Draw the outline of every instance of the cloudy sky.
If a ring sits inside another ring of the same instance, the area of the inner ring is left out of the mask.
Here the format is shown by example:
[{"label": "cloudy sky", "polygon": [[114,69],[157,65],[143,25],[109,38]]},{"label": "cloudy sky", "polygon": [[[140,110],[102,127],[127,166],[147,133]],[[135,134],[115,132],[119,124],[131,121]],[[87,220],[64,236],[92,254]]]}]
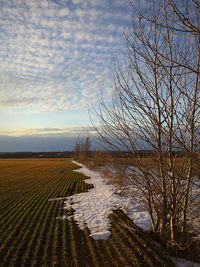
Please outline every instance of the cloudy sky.
[{"label": "cloudy sky", "polygon": [[[105,99],[109,99],[113,86],[113,71],[115,55],[121,56],[125,50],[123,40],[123,30],[127,28],[130,22],[130,8],[128,0],[0,0],[0,106],[0,151],[34,151],[65,150],[73,148],[73,138],[82,133],[82,126],[89,124],[88,109],[91,102],[96,104],[101,90],[104,95]],[[65,143],[62,148],[63,139]]]}]

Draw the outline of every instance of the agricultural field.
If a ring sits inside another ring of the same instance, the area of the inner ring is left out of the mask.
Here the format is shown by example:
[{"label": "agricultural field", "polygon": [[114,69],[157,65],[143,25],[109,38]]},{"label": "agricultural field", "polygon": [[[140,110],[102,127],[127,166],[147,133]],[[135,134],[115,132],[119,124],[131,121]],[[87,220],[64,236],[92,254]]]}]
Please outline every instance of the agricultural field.
[{"label": "agricultural field", "polygon": [[[37,267],[43,266],[47,267],[54,266],[78,266],[82,267],[89,266],[173,266],[164,249],[157,245],[120,210],[115,210],[109,217],[111,224],[111,237],[106,240],[94,240],[90,235],[90,231],[86,224],[82,231],[72,217],[62,220],[58,219],[73,213],[73,210],[63,209],[64,203],[63,197],[67,197],[74,194],[87,191],[94,186],[84,181],[87,177],[80,173],[72,171],[78,168],[70,159],[57,158],[59,159],[0,159],[0,267],[14,266],[18,267],[22,266]],[[50,202],[49,199],[59,198]]]}]

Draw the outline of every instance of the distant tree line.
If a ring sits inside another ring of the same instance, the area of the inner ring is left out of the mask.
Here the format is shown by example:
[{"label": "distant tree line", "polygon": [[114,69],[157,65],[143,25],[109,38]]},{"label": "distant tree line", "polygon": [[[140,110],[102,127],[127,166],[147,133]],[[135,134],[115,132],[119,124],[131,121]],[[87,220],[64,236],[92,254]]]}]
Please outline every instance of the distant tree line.
[{"label": "distant tree line", "polygon": [[73,152],[71,151],[64,151],[60,152],[4,152],[0,153],[0,158],[72,158],[73,154]]}]

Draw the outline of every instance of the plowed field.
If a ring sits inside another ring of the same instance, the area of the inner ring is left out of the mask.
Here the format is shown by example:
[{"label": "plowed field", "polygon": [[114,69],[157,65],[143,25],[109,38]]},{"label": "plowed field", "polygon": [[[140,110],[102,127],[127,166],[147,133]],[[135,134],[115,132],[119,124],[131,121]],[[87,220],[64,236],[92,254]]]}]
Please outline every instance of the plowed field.
[{"label": "plowed field", "polygon": [[161,248],[155,244],[120,210],[116,210],[110,215],[112,236],[107,240],[95,241],[90,235],[89,230],[86,225],[84,230],[80,230],[73,218],[63,220],[57,219],[72,212],[62,208],[64,199],[49,201],[49,199],[62,197],[66,197],[73,194],[86,191],[92,188],[93,186],[84,182],[85,176],[72,170],[78,167],[68,159],[0,159],[0,266],[5,267],[16,266],[38,267],[43,266],[47,267],[54,266],[78,266],[82,267],[89,266],[173,266]]}]

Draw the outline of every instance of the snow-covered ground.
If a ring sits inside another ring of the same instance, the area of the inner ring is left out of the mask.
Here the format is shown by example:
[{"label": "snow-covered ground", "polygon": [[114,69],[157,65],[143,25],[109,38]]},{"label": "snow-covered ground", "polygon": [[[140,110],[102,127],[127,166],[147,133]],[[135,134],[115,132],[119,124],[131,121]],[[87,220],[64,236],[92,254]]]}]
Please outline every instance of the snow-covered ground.
[{"label": "snow-covered ground", "polygon": [[75,211],[73,215],[74,219],[78,222],[79,227],[83,228],[85,223],[86,223],[89,228],[91,232],[91,236],[96,239],[107,239],[110,235],[110,230],[109,232],[110,222],[107,216],[116,208],[122,208],[127,214],[136,224],[144,229],[150,229],[151,227],[150,221],[148,213],[140,210],[139,204],[133,202],[133,199],[130,197],[121,196],[115,193],[114,186],[106,184],[102,177],[101,177],[100,173],[90,170],[83,165],[76,162],[73,162],[77,164],[82,168],[73,171],[82,173],[91,178],[85,181],[94,185],[94,188],[89,190],[88,192],[80,193],[74,195],[67,198],[64,205],[64,209],[69,209],[73,208]]},{"label": "snow-covered ground", "polygon": [[188,260],[183,259],[181,258],[171,257],[171,259],[174,263],[176,266],[177,267],[200,267],[200,263],[195,263]]}]

